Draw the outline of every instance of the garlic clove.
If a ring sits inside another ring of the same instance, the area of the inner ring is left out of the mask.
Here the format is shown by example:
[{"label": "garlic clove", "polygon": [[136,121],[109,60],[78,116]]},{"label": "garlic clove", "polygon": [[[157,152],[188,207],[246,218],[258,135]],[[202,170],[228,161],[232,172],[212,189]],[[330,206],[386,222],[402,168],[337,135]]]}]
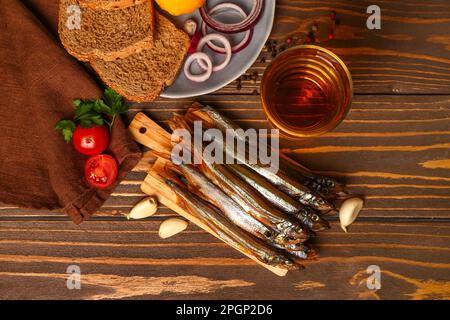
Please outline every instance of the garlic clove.
[{"label": "garlic clove", "polygon": [[192,37],[196,32],[198,27],[198,26],[197,22],[193,19],[189,19],[185,21],[183,29],[188,35]]},{"label": "garlic clove", "polygon": [[359,198],[349,198],[343,202],[340,208],[339,213],[340,225],[344,232],[347,232],[347,227],[354,222],[362,208],[364,203],[363,199]]},{"label": "garlic clove", "polygon": [[138,204],[133,207],[133,208],[127,216],[126,215],[127,219],[141,219],[149,217],[155,214],[157,210],[158,206],[157,201],[154,197],[147,197],[139,202]]},{"label": "garlic clove", "polygon": [[171,237],[185,230],[188,226],[188,221],[177,218],[169,218],[161,223],[159,230],[159,236],[164,239]]}]

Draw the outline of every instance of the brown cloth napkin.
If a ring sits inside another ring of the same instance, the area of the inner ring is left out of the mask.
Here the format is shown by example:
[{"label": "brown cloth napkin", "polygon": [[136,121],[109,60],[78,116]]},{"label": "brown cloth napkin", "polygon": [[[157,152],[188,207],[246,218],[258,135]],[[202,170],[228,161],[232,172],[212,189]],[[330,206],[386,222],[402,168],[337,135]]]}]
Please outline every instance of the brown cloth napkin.
[{"label": "brown cloth napkin", "polygon": [[[61,135],[54,130],[55,123],[63,118],[71,118],[73,114],[72,100],[76,98],[98,98],[102,96],[102,90],[80,63],[66,53],[56,36],[58,2],[54,0],[35,0],[23,1],[0,0],[0,202],[39,209],[63,209],[77,225],[90,217],[104,202],[110,195],[114,187],[104,190],[96,190],[88,187],[83,178],[84,163],[87,157],[77,153],[70,144],[66,144]],[[137,164],[141,155],[139,148],[132,140],[122,122],[117,120],[112,132],[110,148],[107,152],[115,157],[119,164],[119,181]]]}]

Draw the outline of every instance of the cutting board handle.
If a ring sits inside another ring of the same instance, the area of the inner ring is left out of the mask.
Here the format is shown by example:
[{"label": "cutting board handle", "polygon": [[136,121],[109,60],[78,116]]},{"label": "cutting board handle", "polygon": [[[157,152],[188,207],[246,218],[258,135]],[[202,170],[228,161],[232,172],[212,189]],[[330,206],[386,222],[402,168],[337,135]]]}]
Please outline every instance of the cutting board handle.
[{"label": "cutting board handle", "polygon": [[145,114],[141,112],[136,115],[132,121],[129,126],[129,130],[134,140],[143,145],[159,153],[170,155],[172,150],[171,135],[158,124],[154,121],[145,115]]}]

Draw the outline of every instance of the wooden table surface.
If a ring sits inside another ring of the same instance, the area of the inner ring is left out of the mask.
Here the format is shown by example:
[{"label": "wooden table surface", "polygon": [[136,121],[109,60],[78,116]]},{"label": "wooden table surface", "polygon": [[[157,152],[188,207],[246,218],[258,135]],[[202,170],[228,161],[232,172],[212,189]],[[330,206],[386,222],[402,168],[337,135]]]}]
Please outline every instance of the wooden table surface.
[{"label": "wooden table surface", "polygon": [[[97,299],[108,298],[165,299],[450,299],[450,2],[446,0],[377,0],[382,12],[382,30],[366,29],[366,9],[373,1],[351,0],[279,0],[272,38],[282,45],[288,37],[305,37],[314,22],[324,29],[331,11],[336,10],[340,24],[335,32],[335,39],[320,44],[339,54],[348,65],[354,78],[355,96],[351,112],[342,125],[333,132],[322,137],[295,141],[281,141],[282,148],[314,170],[344,178],[353,192],[365,195],[367,203],[359,218],[347,235],[341,231],[335,218],[331,230],[320,235],[314,244],[321,257],[318,261],[309,263],[304,271],[292,272],[281,279],[194,226],[190,226],[187,231],[167,240],[158,239],[157,232],[160,221],[174,214],[166,208],[161,208],[156,216],[144,221],[126,221],[122,215],[143,197],[140,187],[152,158],[147,157],[127,178],[95,217],[79,226],[74,226],[62,212],[45,212],[6,206],[0,207],[0,299],[27,298]],[[262,128],[267,126],[258,96],[252,92],[259,87],[259,81],[243,81],[241,91],[234,82],[213,95],[201,97],[200,101],[217,107],[244,127]],[[132,106],[128,119],[139,111],[145,111],[149,116],[163,124],[174,111],[182,111],[192,100],[159,100],[152,103]],[[82,290],[67,290],[66,285],[66,270],[69,265],[79,265],[82,273]],[[372,264],[381,268],[381,290],[369,290],[366,285],[367,269]],[[258,60],[251,70],[261,75],[272,55],[263,53],[267,61]]]}]

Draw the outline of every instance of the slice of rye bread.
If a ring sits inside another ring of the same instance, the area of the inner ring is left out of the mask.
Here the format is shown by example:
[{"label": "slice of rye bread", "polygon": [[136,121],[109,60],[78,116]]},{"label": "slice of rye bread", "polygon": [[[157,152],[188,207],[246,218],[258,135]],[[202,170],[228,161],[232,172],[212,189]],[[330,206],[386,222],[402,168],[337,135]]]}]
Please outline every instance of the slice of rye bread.
[{"label": "slice of rye bread", "polygon": [[138,102],[152,101],[157,98],[165,87],[171,85],[176,78],[181,67],[190,44],[190,38],[185,32],[179,29],[171,22],[166,18],[157,12],[155,15],[155,30],[153,46],[149,47],[144,44],[141,51],[133,54],[125,58],[120,58],[113,61],[106,61],[102,59],[96,59],[91,61],[91,65],[105,83],[127,99]]},{"label": "slice of rye bread", "polygon": [[[105,1],[81,0],[60,0],[59,15],[59,33],[62,44],[71,55],[82,61],[88,61],[97,57],[105,59],[114,59],[118,57],[125,57],[137,51],[142,45],[142,41],[146,42],[149,46],[153,43],[154,15],[153,0],[140,0],[134,5],[134,1],[130,2],[126,2],[114,0]],[[80,28],[73,28],[70,22],[76,19],[77,12],[70,6],[77,6],[80,11]],[[107,9],[98,7],[94,9],[88,6],[103,5],[110,3],[122,4],[122,6]]]}]

